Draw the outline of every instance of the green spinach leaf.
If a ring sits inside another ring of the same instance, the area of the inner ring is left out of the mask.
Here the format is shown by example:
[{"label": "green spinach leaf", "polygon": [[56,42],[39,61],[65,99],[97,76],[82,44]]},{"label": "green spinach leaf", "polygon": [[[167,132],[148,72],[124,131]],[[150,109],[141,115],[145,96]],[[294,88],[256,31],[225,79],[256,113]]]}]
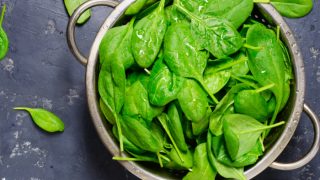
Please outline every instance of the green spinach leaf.
[{"label": "green spinach leaf", "polygon": [[240,114],[229,114],[224,116],[223,117],[223,131],[227,149],[230,156],[233,161],[245,154],[249,152],[253,149],[262,133],[267,129],[270,129],[284,124],[284,121],[268,126],[261,124],[260,122],[249,116]]},{"label": "green spinach leaf", "polygon": [[273,124],[280,109],[283,100],[285,79],[285,70],[284,57],[283,52],[275,34],[272,30],[268,29],[263,25],[259,23],[250,26],[247,33],[247,43],[255,47],[259,47],[259,49],[247,49],[249,60],[248,62],[250,70],[253,76],[262,86],[266,86],[271,84],[275,84],[270,90],[272,91],[276,98],[277,105],[271,121],[270,124]]},{"label": "green spinach leaf", "polygon": [[183,176],[183,180],[192,180],[196,179],[200,180],[215,179],[215,177],[217,173],[215,169],[213,168],[209,162],[207,154],[207,147],[206,143],[201,143],[203,144],[199,144],[195,149],[194,156],[194,164],[192,169],[184,178]]},{"label": "green spinach leaf", "polygon": [[206,93],[196,81],[192,79],[185,79],[183,87],[178,95],[178,100],[182,110],[187,118],[187,119],[192,121],[193,122],[197,122],[201,121],[205,117],[207,113],[207,109],[209,106]]},{"label": "green spinach leaf", "polygon": [[5,31],[4,32],[3,26],[2,26],[5,14],[6,8],[6,4],[4,4],[2,8],[2,10],[0,20],[0,62],[5,57],[8,51],[9,47],[9,40]]},{"label": "green spinach leaf", "polygon": [[270,0],[270,3],[279,11],[281,15],[291,18],[297,18],[302,17],[306,15],[312,10],[313,4],[312,0]]},{"label": "green spinach leaf", "polygon": [[180,90],[181,89],[184,82],[184,79],[171,72],[167,66],[163,63],[162,59],[158,59],[152,69],[149,82],[148,89],[150,103],[157,106],[163,106],[176,99]]},{"label": "green spinach leaf", "polygon": [[37,126],[44,130],[48,132],[56,132],[60,131],[60,132],[64,131],[64,124],[62,120],[54,114],[44,109],[36,108],[18,107],[15,108],[15,110],[22,110],[26,111],[31,115],[32,119]]},{"label": "green spinach leaf", "polygon": [[203,19],[190,12],[181,6],[177,4],[174,5],[191,20],[192,33],[194,33],[197,38],[198,44],[200,44],[202,49],[206,49],[207,50],[218,59],[224,58],[234,53],[240,49],[243,45],[243,40],[241,36],[235,28],[228,21],[214,17],[205,18]]},{"label": "green spinach leaf", "polygon": [[166,33],[167,25],[164,8],[165,0],[161,0],[159,6],[153,12],[142,19],[138,21],[134,27],[134,31],[132,37],[132,52],[136,62],[139,66],[143,68],[147,68],[152,65],[158,54],[160,50],[165,33]]},{"label": "green spinach leaf", "polygon": [[[87,1],[88,0],[64,0],[64,3],[66,8],[69,15],[71,16],[76,9],[81,5]],[[77,22],[78,24],[82,24],[84,23],[90,18],[91,14],[91,10],[88,10],[84,12],[79,18]]]}]

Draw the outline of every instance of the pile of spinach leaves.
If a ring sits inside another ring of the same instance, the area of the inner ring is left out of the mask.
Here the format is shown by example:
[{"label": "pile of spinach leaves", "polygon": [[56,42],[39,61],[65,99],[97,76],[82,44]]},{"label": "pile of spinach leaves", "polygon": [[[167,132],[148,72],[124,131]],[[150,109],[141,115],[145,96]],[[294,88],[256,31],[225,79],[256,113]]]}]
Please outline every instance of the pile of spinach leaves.
[{"label": "pile of spinach leaves", "polygon": [[[100,45],[100,71],[98,81],[101,110],[109,123],[113,125],[113,133],[119,141],[121,150],[129,153],[132,157],[114,157],[115,160],[145,161],[159,164],[160,167],[185,172],[184,179],[214,179],[217,175],[225,178],[244,179],[244,167],[256,163],[264,153],[264,139],[271,133],[270,129],[284,124],[286,122],[277,122],[277,115],[284,108],[290,94],[290,86],[293,76],[288,52],[275,31],[256,21],[250,19],[254,4],[253,0],[228,0],[222,4],[216,0],[160,0],[137,0],[125,13],[131,20],[124,24],[113,28],[107,32]],[[272,0],[273,5],[281,7],[285,4]]]}]

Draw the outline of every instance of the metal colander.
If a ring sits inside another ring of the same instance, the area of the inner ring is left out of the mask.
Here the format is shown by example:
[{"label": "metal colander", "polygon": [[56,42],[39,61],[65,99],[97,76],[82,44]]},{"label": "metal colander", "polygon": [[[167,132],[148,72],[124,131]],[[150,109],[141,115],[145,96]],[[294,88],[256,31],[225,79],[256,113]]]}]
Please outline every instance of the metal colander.
[{"label": "metal colander", "polygon": [[[246,169],[245,174],[248,180],[256,176],[268,167],[283,170],[289,170],[301,167],[308,163],[317,153],[319,146],[319,131],[320,127],[318,119],[313,111],[304,103],[305,89],[305,77],[303,61],[297,44],[291,31],[285,21],[271,5],[267,4],[256,4],[254,9],[253,18],[257,19],[270,27],[274,27],[279,26],[281,31],[281,38],[284,43],[288,47],[292,62],[294,75],[294,81],[291,87],[291,94],[287,106],[280,115],[281,120],[286,121],[286,127],[278,128],[273,130],[273,141],[270,141],[271,145],[256,164]],[[86,76],[86,81],[87,95],[90,113],[92,117],[93,122],[102,142],[112,155],[119,156],[120,153],[117,140],[113,136],[112,127],[106,123],[102,114],[99,108],[99,98],[97,90],[98,61],[98,52],[100,43],[105,33],[122,18],[124,13],[128,6],[136,0],[125,0],[120,3],[116,1],[108,0],[90,0],[79,7],[74,13],[70,19],[68,26],[68,43],[71,50],[78,60],[87,67]],[[104,23],[101,27],[91,47],[89,58],[87,58],[81,54],[77,47],[74,34],[76,21],[84,11],[95,6],[107,6],[116,8],[106,19]],[[314,126],[314,142],[312,147],[308,154],[304,156],[301,160],[291,163],[286,164],[274,162],[287,145],[294,133],[300,119],[301,114],[303,110],[305,111],[312,121]],[[148,164],[124,161],[119,162],[133,174],[142,179],[180,179],[182,175],[173,173],[155,166]]]}]

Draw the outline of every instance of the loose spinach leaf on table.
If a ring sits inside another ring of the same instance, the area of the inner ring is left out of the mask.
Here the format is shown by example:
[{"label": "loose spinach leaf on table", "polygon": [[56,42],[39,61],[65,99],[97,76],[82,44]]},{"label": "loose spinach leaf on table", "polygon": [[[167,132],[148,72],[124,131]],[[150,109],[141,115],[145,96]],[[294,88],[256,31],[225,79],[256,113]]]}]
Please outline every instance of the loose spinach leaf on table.
[{"label": "loose spinach leaf on table", "polygon": [[167,26],[165,11],[164,10],[165,0],[161,0],[159,5],[157,9],[156,9],[150,14],[140,20],[136,23],[134,27],[134,31],[132,35],[132,39],[131,46],[133,55],[138,65],[143,68],[147,68],[152,65],[158,54],[160,50],[164,36],[166,32]]},{"label": "loose spinach leaf on table", "polygon": [[281,15],[291,18],[297,18],[302,17],[306,15],[312,10],[313,4],[312,0],[270,0],[270,3],[279,11]]},{"label": "loose spinach leaf on table", "polygon": [[200,180],[215,179],[215,177],[217,173],[215,169],[213,168],[209,162],[207,152],[207,147],[206,143],[201,143],[203,144],[199,144],[195,149],[194,155],[193,160],[194,158],[194,164],[192,170],[187,175],[183,177],[183,180],[192,180],[196,179]]},{"label": "loose spinach leaf on table", "polygon": [[64,124],[62,120],[54,114],[51,112],[47,110],[38,108],[18,107],[16,107],[15,110],[22,110],[26,111],[31,115],[32,119],[37,126],[44,130],[48,132],[53,132],[64,131]]},{"label": "loose spinach leaf on table", "polygon": [[[87,1],[88,0],[64,0],[64,3],[66,8],[69,15],[71,16],[76,9],[81,5]],[[90,18],[91,14],[91,10],[88,10],[83,13],[82,14],[79,18],[77,22],[78,24],[82,24],[84,23]]]},{"label": "loose spinach leaf on table", "polygon": [[3,22],[5,14],[6,8],[6,4],[4,4],[2,8],[2,10],[0,20],[0,61],[5,57],[8,51],[9,47],[9,40],[6,33],[3,28]]}]

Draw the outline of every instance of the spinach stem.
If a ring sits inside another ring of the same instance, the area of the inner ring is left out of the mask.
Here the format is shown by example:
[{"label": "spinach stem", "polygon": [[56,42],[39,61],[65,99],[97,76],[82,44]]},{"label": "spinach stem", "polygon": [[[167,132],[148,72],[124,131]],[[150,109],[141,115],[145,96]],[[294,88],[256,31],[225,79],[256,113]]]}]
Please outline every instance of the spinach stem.
[{"label": "spinach stem", "polygon": [[234,61],[230,63],[227,63],[227,64],[217,68],[214,72],[219,72],[219,71],[227,69],[233,67],[235,65],[239,64],[248,60],[248,58],[246,57],[241,57],[240,60]]},{"label": "spinach stem", "polygon": [[256,89],[255,92],[258,93],[262,92],[271,88],[275,86],[275,84],[273,83],[268,85],[267,85],[263,87]]},{"label": "spinach stem", "polygon": [[278,123],[267,126],[260,128],[259,128],[252,130],[245,131],[241,131],[240,134],[244,134],[251,133],[263,130],[269,129],[280,126],[281,125],[285,124],[285,122],[283,121],[279,122]]},{"label": "spinach stem", "polygon": [[210,91],[204,83],[203,80],[202,80],[198,78],[197,79],[197,80],[200,84],[202,87],[207,93],[210,97],[214,103],[218,104],[219,102],[219,101],[214,95],[210,93]]},{"label": "spinach stem", "polygon": [[115,121],[117,126],[118,133],[120,146],[120,151],[123,152],[124,151],[123,142],[122,130],[120,121],[119,120],[117,114],[115,114],[114,117],[115,117]]},{"label": "spinach stem", "polygon": [[163,167],[163,162],[162,164],[161,156],[159,152],[157,152],[157,155],[159,163],[161,168]]},{"label": "spinach stem", "polygon": [[121,161],[146,161],[148,160],[138,159],[140,158],[135,158],[121,157],[114,156],[112,159],[114,160]]},{"label": "spinach stem", "polygon": [[277,39],[278,43],[280,40],[280,26],[278,24],[276,28]]},{"label": "spinach stem", "polygon": [[167,126],[166,119],[163,118],[164,115],[166,116],[166,114],[161,114],[163,115],[158,116],[157,118],[167,134],[173,145],[175,150],[176,150],[179,157],[182,162],[184,162],[183,158],[182,157],[181,153],[176,144]]},{"label": "spinach stem", "polygon": [[174,4],[177,8],[179,10],[184,14],[190,18],[188,19],[192,19],[190,20],[194,19],[199,22],[202,23],[202,20],[187,10],[183,7],[176,3],[177,4]]},{"label": "spinach stem", "polygon": [[270,0],[253,0],[254,3],[270,3]]},{"label": "spinach stem", "polygon": [[6,9],[6,4],[4,4],[2,10],[0,20],[0,27],[2,27],[2,25],[5,13]]},{"label": "spinach stem", "polygon": [[260,50],[263,48],[261,47],[256,47],[245,43],[243,46],[244,47],[248,49],[256,50]]},{"label": "spinach stem", "polygon": [[151,72],[146,68],[144,68],[144,71],[149,75],[151,75]]},{"label": "spinach stem", "polygon": [[259,87],[255,84],[251,82],[245,80],[232,74],[231,73],[231,77],[237,80],[237,81],[241,81],[240,82],[252,87],[256,89]]}]

